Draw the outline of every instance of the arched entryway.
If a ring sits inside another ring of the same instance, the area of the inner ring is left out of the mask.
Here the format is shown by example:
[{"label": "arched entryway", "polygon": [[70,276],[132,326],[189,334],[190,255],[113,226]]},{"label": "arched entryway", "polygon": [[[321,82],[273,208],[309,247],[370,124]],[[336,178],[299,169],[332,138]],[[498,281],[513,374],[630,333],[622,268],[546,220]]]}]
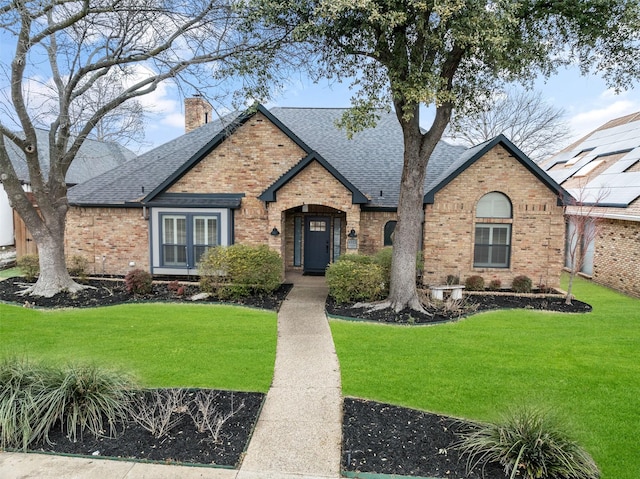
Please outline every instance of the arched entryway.
[{"label": "arched entryway", "polygon": [[304,204],[284,211],[284,250],[285,268],[289,271],[300,271],[311,274],[323,274],[328,264],[335,261],[345,252],[347,245],[347,215],[343,211],[323,205],[308,205]]}]

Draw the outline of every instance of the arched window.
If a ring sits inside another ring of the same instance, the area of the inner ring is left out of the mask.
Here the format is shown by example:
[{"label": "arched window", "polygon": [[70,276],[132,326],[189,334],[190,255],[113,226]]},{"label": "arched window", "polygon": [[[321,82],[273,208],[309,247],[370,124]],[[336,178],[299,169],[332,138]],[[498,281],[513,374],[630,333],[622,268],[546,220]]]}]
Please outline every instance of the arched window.
[{"label": "arched window", "polygon": [[[483,196],[478,202],[476,209],[475,242],[474,249],[474,268],[508,268],[510,263],[510,250],[512,206],[508,196],[498,192],[492,192]],[[492,222],[482,222],[490,218]]]},{"label": "arched window", "polygon": [[398,221],[389,221],[385,224],[384,229],[384,246],[392,246],[393,244],[393,233],[394,233],[397,222]]}]

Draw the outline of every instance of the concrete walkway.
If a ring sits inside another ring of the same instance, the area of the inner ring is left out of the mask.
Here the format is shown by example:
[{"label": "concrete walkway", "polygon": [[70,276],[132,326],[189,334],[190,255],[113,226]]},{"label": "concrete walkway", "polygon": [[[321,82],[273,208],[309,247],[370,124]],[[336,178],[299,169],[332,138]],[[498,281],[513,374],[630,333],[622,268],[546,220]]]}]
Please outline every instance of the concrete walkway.
[{"label": "concrete walkway", "polygon": [[323,277],[305,277],[298,275],[287,278],[296,284],[282,306],[278,315],[278,336],[274,379],[245,457],[239,470],[149,464],[97,459],[71,458],[59,456],[0,452],[0,479],[82,479],[88,478],[117,479],[319,479],[340,477],[342,403],[339,366],[328,323],[324,313],[324,303],[327,291]]}]

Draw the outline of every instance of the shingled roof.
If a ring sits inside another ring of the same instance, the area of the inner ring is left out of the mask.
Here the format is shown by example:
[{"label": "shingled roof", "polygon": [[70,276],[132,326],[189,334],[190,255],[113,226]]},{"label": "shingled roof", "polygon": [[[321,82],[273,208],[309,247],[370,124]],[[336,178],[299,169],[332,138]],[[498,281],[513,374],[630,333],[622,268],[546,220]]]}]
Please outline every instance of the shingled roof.
[{"label": "shingled roof", "polygon": [[[140,156],[116,169],[69,190],[69,202],[74,205],[117,206],[140,206],[163,192],[172,183],[225,139],[236,128],[258,111],[264,113],[307,153],[300,163],[315,157],[353,193],[355,202],[362,203],[365,196],[370,200],[364,205],[368,208],[392,209],[397,207],[403,162],[403,135],[395,113],[380,111],[377,126],[355,134],[351,139],[336,124],[346,110],[342,108],[274,108],[268,111],[259,106],[244,113],[235,113],[190,132]],[[479,157],[490,147],[500,143],[515,151],[517,157],[551,188],[558,192],[557,185],[505,138],[499,138],[470,149],[440,141],[430,159],[425,184],[425,193],[427,197],[448,182],[452,174],[458,174]],[[280,183],[265,186],[265,200],[269,202]],[[284,173],[279,182],[286,182],[293,171]]]},{"label": "shingled roof", "polygon": [[[86,139],[80,149],[75,159],[68,170],[66,177],[67,184],[72,185],[84,182],[91,178],[117,167],[134,158],[135,153],[116,143]],[[24,183],[30,183],[30,181],[26,159],[22,151],[12,142],[7,142],[6,146],[9,157],[19,179]],[[41,168],[45,177],[49,170],[50,161],[49,154],[49,132],[42,129],[36,129],[36,136]]]}]

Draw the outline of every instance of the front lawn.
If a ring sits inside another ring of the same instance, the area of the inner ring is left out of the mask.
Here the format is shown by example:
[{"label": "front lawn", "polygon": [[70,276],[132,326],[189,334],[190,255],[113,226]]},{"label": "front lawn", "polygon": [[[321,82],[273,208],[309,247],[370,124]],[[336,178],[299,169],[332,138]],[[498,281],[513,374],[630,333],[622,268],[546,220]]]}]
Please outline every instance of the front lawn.
[{"label": "front lawn", "polygon": [[48,360],[59,363],[72,361],[116,368],[133,374],[146,387],[200,387],[246,391],[267,392],[272,381],[276,343],[276,313],[234,306],[169,304],[157,303],[125,305],[91,309],[45,311],[0,304],[0,357],[13,356]]},{"label": "front lawn", "polygon": [[636,479],[640,470],[640,456],[638,452],[638,427],[640,420],[640,300],[629,298],[585,281],[577,280],[574,291],[577,297],[593,305],[593,312],[588,314],[562,314],[518,310],[483,313],[456,323],[424,327],[410,327],[367,324],[334,320],[331,326],[341,366],[343,394],[355,396],[471,419],[493,420],[514,406],[533,405],[551,409],[567,420],[578,441],[591,453],[601,469],[604,479]]}]

